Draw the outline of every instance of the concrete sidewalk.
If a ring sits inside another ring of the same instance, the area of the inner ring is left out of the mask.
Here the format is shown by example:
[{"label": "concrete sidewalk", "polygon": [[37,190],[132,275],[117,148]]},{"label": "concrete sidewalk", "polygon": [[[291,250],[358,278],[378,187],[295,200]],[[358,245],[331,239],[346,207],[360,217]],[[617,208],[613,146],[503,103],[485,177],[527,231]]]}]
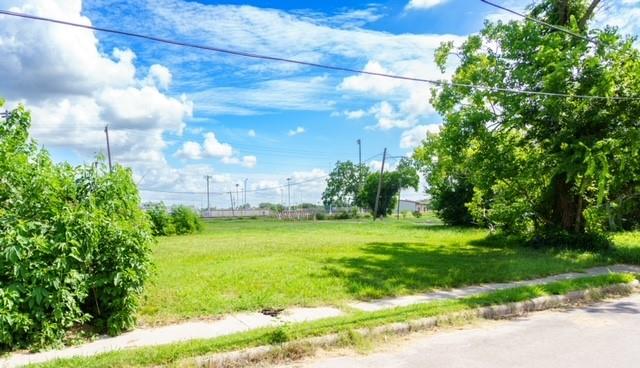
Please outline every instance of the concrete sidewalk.
[{"label": "concrete sidewalk", "polygon": [[367,355],[352,353],[340,356],[333,352],[322,358],[311,358],[302,362],[285,365],[289,368],[363,368],[368,367],[403,368],[415,367],[506,368],[516,367],[525,368],[552,367],[575,368],[598,368],[603,367],[634,368],[639,366],[640,356],[640,294],[569,311],[552,311],[540,312],[514,320],[484,323],[479,326],[466,329],[414,335],[392,346],[382,346],[383,351]]},{"label": "concrete sidewalk", "polygon": [[[196,339],[213,338],[264,327],[270,327],[290,323],[310,321],[343,315],[343,311],[334,307],[319,307],[317,308],[290,308],[275,317],[259,313],[241,313],[229,315],[217,320],[194,321],[153,328],[137,329],[115,337],[104,337],[92,342],[73,347],[30,354],[11,354],[7,357],[0,359],[0,367],[13,367],[56,359],[77,356],[90,356],[105,352],[137,347],[160,345]],[[582,273],[569,273],[531,280],[480,285],[416,295],[350,303],[349,307],[364,311],[373,311],[439,300],[453,299],[475,295],[482,293],[529,285],[537,285],[551,282],[606,274],[612,272],[621,272],[640,273],[640,266],[615,265],[589,269]]]}]

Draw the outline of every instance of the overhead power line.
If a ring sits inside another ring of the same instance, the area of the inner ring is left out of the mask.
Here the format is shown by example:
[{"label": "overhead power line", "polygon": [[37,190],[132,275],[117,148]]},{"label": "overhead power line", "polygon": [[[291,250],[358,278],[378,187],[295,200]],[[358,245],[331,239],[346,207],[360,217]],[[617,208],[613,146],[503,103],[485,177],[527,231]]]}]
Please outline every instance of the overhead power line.
[{"label": "overhead power line", "polygon": [[640,97],[577,95],[571,95],[569,94],[495,87],[453,82],[441,80],[436,80],[369,71],[339,66],[323,64],[291,59],[277,56],[272,56],[191,43],[135,33],[131,32],[99,27],[76,23],[45,17],[41,17],[28,14],[15,12],[4,10],[0,10],[0,14],[16,17],[59,24],[96,31],[121,35],[174,45],[228,54],[250,58],[283,62],[312,67],[330,70],[401,80],[425,83],[440,86],[454,86],[496,92],[554,97],[560,97],[584,99],[599,100],[640,100]]},{"label": "overhead power line", "polygon": [[[252,190],[248,190],[245,192],[250,193],[268,191],[270,191],[287,188],[289,184],[292,186],[299,185],[324,179],[330,175],[324,175],[309,179],[282,185],[271,187],[260,188]],[[203,195],[207,195],[207,192],[187,191],[176,191],[160,190],[140,188],[140,191],[160,193],[175,194]],[[227,194],[229,193],[229,191],[211,192],[208,194],[214,195],[218,195]]]},{"label": "overhead power line", "polygon": [[[159,190],[148,188],[139,188],[140,191],[160,193],[174,194],[193,195],[206,195],[208,192],[186,191],[179,191]],[[287,188],[289,184],[285,184],[277,186],[262,188],[252,190],[248,190],[245,192],[250,193],[268,191],[270,191]],[[293,186],[303,184],[320,180],[330,176],[328,174],[296,182],[291,182],[290,185]],[[382,153],[378,153],[364,160],[363,162],[367,162],[379,156],[383,155]],[[211,192],[208,194],[215,195],[223,195],[228,193],[230,191],[221,191],[219,192]]]},{"label": "overhead power line", "polygon": [[583,40],[593,43],[597,44],[599,42],[596,40],[588,37],[575,32],[563,27],[549,23],[528,15],[519,12],[505,7],[487,0],[479,0],[486,4],[518,16],[542,25],[564,33]]}]

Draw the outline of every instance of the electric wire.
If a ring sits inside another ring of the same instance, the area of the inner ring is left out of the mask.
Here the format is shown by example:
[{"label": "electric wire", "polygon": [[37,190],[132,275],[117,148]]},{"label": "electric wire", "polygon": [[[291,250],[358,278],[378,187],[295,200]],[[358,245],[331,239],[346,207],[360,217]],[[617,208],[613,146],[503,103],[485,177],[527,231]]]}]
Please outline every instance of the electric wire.
[{"label": "electric wire", "polygon": [[82,24],[51,18],[4,10],[0,10],[0,14],[27,19],[47,22],[96,31],[115,34],[168,44],[216,52],[256,59],[283,62],[329,70],[401,80],[425,83],[440,86],[453,86],[495,92],[531,95],[551,97],[560,97],[595,100],[640,100],[640,97],[628,96],[610,96],[576,95],[561,93],[515,89],[510,88],[486,86],[414,77],[375,72],[339,66],[316,63],[276,56],[266,55],[236,50],[185,42],[148,35],[113,29]]},{"label": "electric wire", "polygon": [[589,37],[579,34],[568,29],[560,26],[549,23],[528,15],[519,12],[505,7],[487,0],[479,0],[486,4],[518,16],[539,24],[553,29],[583,40],[593,43],[597,44],[598,41]]}]

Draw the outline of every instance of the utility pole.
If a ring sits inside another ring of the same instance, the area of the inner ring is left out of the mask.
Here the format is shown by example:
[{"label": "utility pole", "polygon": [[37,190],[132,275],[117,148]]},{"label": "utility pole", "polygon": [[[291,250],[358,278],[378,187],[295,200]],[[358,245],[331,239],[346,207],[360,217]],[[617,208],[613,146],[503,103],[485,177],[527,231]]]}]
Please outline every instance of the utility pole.
[{"label": "utility pole", "polygon": [[[359,160],[358,171],[358,189],[360,193],[362,190],[363,185],[362,170],[362,164],[361,143],[361,139],[357,139],[358,149]],[[359,212],[361,212],[361,209],[358,205],[359,209]]]},{"label": "utility pole", "polygon": [[383,158],[380,172],[380,176],[377,191],[374,209],[374,213],[373,220],[375,221],[378,216],[377,216],[379,205],[380,194],[382,185],[384,168],[386,158],[386,154],[387,150],[385,147],[383,153]]},{"label": "utility pole", "polygon": [[399,185],[398,196],[397,213],[397,218],[399,221],[400,213],[400,207],[401,195],[402,181],[403,180],[399,179]]},{"label": "utility pole", "polygon": [[109,136],[108,129],[108,125],[106,125],[104,129],[104,130],[106,137],[107,149],[108,157],[109,171],[112,172],[112,164],[110,148]]},{"label": "utility pole", "polygon": [[244,180],[244,187],[243,200],[245,208],[246,208],[247,202],[247,183],[248,179],[246,177]]},{"label": "utility pole", "polygon": [[291,207],[291,197],[290,186],[290,182],[291,178],[287,178],[286,180],[287,180],[288,198],[287,205],[287,209],[290,213]]},{"label": "utility pole", "polygon": [[236,207],[240,207],[238,205],[239,202],[240,204],[239,193],[239,185],[240,184],[236,183],[236,199],[235,204],[236,202]]},{"label": "utility pole", "polygon": [[205,177],[206,181],[207,203],[207,212],[211,211],[210,210],[210,185],[209,185],[211,177],[213,176],[207,175]]},{"label": "utility pole", "polygon": [[235,217],[234,203],[233,200],[232,192],[230,190],[229,192],[230,200],[232,213],[232,217]]},{"label": "utility pole", "polygon": [[[362,165],[362,161],[361,146],[361,139],[358,139],[357,142],[358,146],[359,158],[359,163],[360,167]],[[360,174],[360,172],[358,173]],[[360,176],[362,175],[358,175]]]}]

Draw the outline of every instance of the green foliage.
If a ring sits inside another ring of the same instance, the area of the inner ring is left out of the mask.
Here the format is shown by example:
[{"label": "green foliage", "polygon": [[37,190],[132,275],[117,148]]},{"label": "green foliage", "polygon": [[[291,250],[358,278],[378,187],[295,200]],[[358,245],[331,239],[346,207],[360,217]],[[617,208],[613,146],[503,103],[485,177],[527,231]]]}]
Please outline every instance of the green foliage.
[{"label": "green foliage", "polygon": [[412,214],[415,218],[421,218],[422,216],[422,212],[418,211],[413,211]]},{"label": "green foliage", "polygon": [[286,327],[278,327],[271,331],[268,337],[268,339],[269,343],[274,345],[277,344],[282,344],[289,341],[290,339],[286,330]]},{"label": "green foliage", "polygon": [[161,236],[177,234],[179,235],[190,234],[200,231],[202,228],[202,221],[198,213],[194,210],[185,206],[178,206],[169,211],[163,202],[158,203],[149,203],[145,205],[147,214],[151,221],[154,236]]},{"label": "green foliage", "polygon": [[148,274],[150,246],[152,239],[148,218],[140,208],[139,196],[130,171],[117,165],[110,174],[101,160],[97,168],[91,165],[75,167],[65,163],[55,165],[47,152],[28,139],[30,115],[22,106],[13,111],[7,122],[0,125],[0,260],[0,350],[21,347],[42,347],[61,340],[69,329],[79,324],[88,323],[113,335],[134,326],[138,298]]},{"label": "green foliage", "polygon": [[466,168],[459,164],[462,160],[460,147],[455,147],[441,135],[429,134],[424,141],[423,145],[415,150],[413,157],[420,167],[429,185],[427,191],[432,200],[432,207],[438,217],[446,224],[456,226],[468,226],[474,224],[474,219],[468,206],[472,201],[474,188],[467,178]]},{"label": "green foliage", "polygon": [[[442,196],[456,191],[454,186],[465,182],[473,188],[471,200],[465,184],[465,205],[477,223],[499,228],[506,232],[566,243],[568,238],[594,242],[591,246],[598,247],[602,236],[583,236],[623,227],[623,221],[637,212],[634,201],[628,199],[640,194],[640,101],[615,99],[583,99],[496,92],[490,88],[502,88],[574,95],[594,95],[610,97],[640,96],[640,53],[633,45],[634,39],[620,37],[615,29],[589,30],[588,20],[594,15],[584,0],[572,0],[565,9],[562,2],[546,0],[532,8],[532,14],[541,19],[597,39],[597,43],[588,42],[528,21],[488,22],[478,35],[470,36],[464,44],[454,50],[449,42],[436,52],[436,61],[442,68],[452,50],[459,58],[459,65],[452,78],[457,83],[487,86],[482,90],[448,84],[434,93],[432,103],[445,120],[439,136],[430,136],[414,155],[422,163],[436,207]],[[455,204],[459,216],[463,213],[460,203]]]},{"label": "green foliage", "polygon": [[191,208],[184,206],[176,206],[171,212],[171,224],[172,224],[176,234],[180,235],[185,234],[189,234],[201,231],[202,227],[202,222],[197,212]]},{"label": "green foliage", "polygon": [[172,218],[169,212],[163,202],[153,203],[147,204],[146,209],[147,214],[151,220],[152,230],[154,236],[161,236],[170,235],[175,233],[175,227],[172,222]]},{"label": "green foliage", "polygon": [[335,167],[328,177],[326,188],[322,195],[323,203],[327,206],[347,207],[355,204],[356,199],[364,180],[370,172],[366,165],[358,165],[348,161],[342,162],[338,161]]},{"label": "green foliage", "polygon": [[332,219],[338,220],[357,219],[359,216],[358,211],[355,207],[350,210],[343,210],[329,217]]},{"label": "green foliage", "polygon": [[401,188],[412,188],[417,190],[419,182],[419,177],[414,167],[406,161],[399,163],[398,170],[391,172],[385,172],[382,179],[382,183],[377,214],[374,214],[377,191],[380,177],[380,173],[376,172],[368,175],[363,187],[361,191],[358,195],[358,205],[368,208],[375,217],[384,217],[392,213],[397,203],[397,194]]}]

